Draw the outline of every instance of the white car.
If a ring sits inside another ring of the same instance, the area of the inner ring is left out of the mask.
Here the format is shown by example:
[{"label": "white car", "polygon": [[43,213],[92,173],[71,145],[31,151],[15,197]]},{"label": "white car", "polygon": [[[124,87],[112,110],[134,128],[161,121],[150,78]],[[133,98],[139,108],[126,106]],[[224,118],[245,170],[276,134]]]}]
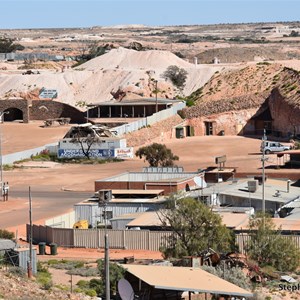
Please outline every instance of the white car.
[{"label": "white car", "polygon": [[264,142],[262,142],[260,151],[263,152],[264,149],[266,155],[267,154],[268,154],[276,152],[286,151],[291,149],[291,147],[290,146],[286,146],[278,142],[266,141]]}]

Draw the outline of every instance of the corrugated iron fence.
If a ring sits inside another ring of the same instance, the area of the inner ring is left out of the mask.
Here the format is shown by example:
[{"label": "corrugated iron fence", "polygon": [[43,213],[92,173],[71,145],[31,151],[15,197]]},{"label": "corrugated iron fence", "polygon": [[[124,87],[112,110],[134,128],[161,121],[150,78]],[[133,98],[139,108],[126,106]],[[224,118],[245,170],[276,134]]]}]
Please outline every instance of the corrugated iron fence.
[{"label": "corrugated iron fence", "polygon": [[[249,234],[236,234],[236,244],[238,245],[240,253],[245,254],[246,252],[246,250],[245,249],[247,244],[250,239],[251,238]],[[296,245],[297,249],[300,249],[300,235],[281,235],[286,239],[290,239]]]},{"label": "corrugated iron fence", "polygon": [[[101,229],[74,229],[54,228],[46,226],[37,225],[33,225],[32,230],[34,243],[45,242],[48,244],[55,243],[60,246],[69,247],[103,248],[104,248],[104,240],[105,230]],[[158,251],[161,246],[168,246],[170,242],[168,239],[172,232],[164,231],[134,230],[108,230],[110,247],[116,249],[137,249]],[[27,239],[29,234],[29,225],[27,225]]]},{"label": "corrugated iron fence", "polygon": [[[46,226],[37,225],[33,225],[32,231],[33,233],[33,243],[46,242],[47,244],[54,243],[65,247],[94,248],[104,248],[104,237],[105,233],[104,229],[74,229],[54,228]],[[109,239],[109,244],[111,248],[118,249],[134,249],[158,251],[161,246],[170,246],[171,241],[167,238],[171,236],[171,232],[167,231],[132,230],[112,230],[108,229]],[[245,246],[250,239],[250,234],[236,234],[236,242],[241,253],[245,254]],[[290,239],[294,242],[298,249],[300,249],[300,235],[284,235],[285,238]],[[29,232],[29,225],[27,225],[27,239]]]}]

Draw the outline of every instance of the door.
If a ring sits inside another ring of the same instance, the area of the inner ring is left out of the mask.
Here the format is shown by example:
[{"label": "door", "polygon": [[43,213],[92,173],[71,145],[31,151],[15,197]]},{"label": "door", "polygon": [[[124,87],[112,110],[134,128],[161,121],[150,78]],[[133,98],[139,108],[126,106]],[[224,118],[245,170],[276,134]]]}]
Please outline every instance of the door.
[{"label": "door", "polygon": [[211,122],[205,122],[205,129],[206,135],[213,135],[213,123]]}]

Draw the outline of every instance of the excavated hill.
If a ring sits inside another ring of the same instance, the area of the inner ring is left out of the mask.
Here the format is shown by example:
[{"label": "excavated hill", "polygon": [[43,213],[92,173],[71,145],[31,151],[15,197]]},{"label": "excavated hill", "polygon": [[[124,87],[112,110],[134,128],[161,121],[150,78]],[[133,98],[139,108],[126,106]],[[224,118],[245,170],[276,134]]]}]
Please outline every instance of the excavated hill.
[{"label": "excavated hill", "polygon": [[211,77],[216,72],[222,72],[228,69],[237,68],[241,66],[205,65],[198,65],[196,66],[185,61],[168,51],[160,51],[156,50],[146,51],[138,51],[121,48],[114,49],[102,56],[93,59],[75,69],[68,68],[61,72],[46,69],[40,70],[40,74],[28,75],[22,75],[20,71],[16,70],[0,71],[0,99],[8,99],[11,97],[21,97],[26,98],[26,94],[30,94],[33,90],[42,88],[55,89],[59,92],[57,100],[74,106],[79,102],[84,102],[89,103],[110,101],[114,99],[114,95],[123,91],[127,94],[130,94],[130,98],[152,97],[154,88],[152,79],[158,80],[158,89],[163,91],[158,97],[172,98],[178,94],[178,90],[173,86],[171,82],[165,81],[161,76],[168,66],[175,65],[186,70],[188,74],[185,88],[183,94],[188,95],[203,86]]},{"label": "excavated hill", "polygon": [[299,72],[293,69],[288,68],[284,68],[279,74],[275,75],[273,80],[274,88],[276,88],[281,95],[283,97],[285,102],[290,106],[295,109],[300,109],[300,76]]},{"label": "excavated hill", "polygon": [[195,102],[195,106],[185,109],[184,113],[187,118],[192,118],[230,111],[234,111],[259,107],[265,100],[269,96],[271,91],[278,82],[279,75],[284,69],[283,65],[276,63],[256,63],[242,68],[244,69],[227,71],[222,74],[218,73],[214,75],[208,83],[204,85],[204,87],[196,91],[190,98]]},{"label": "excavated hill", "polygon": [[117,49],[113,49],[106,54],[95,58],[81,65],[77,68],[82,68],[93,71],[98,70],[101,68],[110,69],[118,68],[127,69],[143,69],[147,70],[164,69],[171,65],[176,65],[181,68],[189,68],[193,67],[193,65],[176,56],[176,55],[168,51],[155,50],[141,51],[132,50],[121,47]]}]

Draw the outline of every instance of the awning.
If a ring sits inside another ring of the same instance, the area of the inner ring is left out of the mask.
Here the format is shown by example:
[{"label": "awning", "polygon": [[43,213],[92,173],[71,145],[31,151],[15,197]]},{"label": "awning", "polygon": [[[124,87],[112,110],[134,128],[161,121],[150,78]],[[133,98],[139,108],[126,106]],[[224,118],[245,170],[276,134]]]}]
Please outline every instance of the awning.
[{"label": "awning", "polygon": [[249,297],[253,297],[252,293],[205,271],[199,268],[198,268],[163,266],[133,265],[126,264],[122,266],[130,273],[154,288],[158,289],[180,291],[185,291],[206,293],[235,296]]}]

